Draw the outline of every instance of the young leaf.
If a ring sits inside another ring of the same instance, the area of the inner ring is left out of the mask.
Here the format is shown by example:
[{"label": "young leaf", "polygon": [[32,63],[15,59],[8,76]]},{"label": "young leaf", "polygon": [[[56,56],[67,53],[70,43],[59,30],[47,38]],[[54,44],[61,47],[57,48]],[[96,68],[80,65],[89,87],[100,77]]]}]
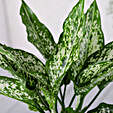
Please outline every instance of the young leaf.
[{"label": "young leaf", "polygon": [[100,105],[95,108],[95,109],[88,111],[88,113],[112,113],[113,111],[113,105],[104,103],[100,103],[102,104],[98,104]]},{"label": "young leaf", "polygon": [[[78,52],[76,50],[76,54],[73,52],[78,46],[79,37],[77,37],[77,34],[81,26],[81,19],[83,15],[84,4],[84,0],[80,0],[78,3],[73,9],[70,13],[68,17],[65,21],[63,27],[64,31],[63,33],[63,37],[60,44],[58,46],[58,50],[57,54],[53,56],[53,58],[48,61],[47,61],[46,65],[49,76],[49,77],[51,84],[52,88],[53,86],[52,92],[54,96],[53,95],[54,99],[56,94],[57,95],[59,87],[64,76],[66,72],[69,68],[73,61],[73,57],[76,56],[75,58],[75,59],[79,58],[77,56],[78,56]],[[53,103],[55,103],[54,101]]]},{"label": "young leaf", "polygon": [[50,57],[53,52],[56,45],[53,38],[51,34],[45,25],[41,23],[34,13],[32,11],[23,0],[22,0],[22,4],[21,6],[20,13],[22,20],[22,21],[26,27],[26,28],[28,35],[28,41],[32,43],[42,54],[44,57],[48,59],[49,57],[50,59]]},{"label": "young leaf", "polygon": [[[0,76],[0,94],[4,95],[5,96],[9,96],[7,97],[13,98],[17,100],[21,101],[35,108],[35,111],[37,107],[36,106],[33,100],[34,97],[33,96],[32,92],[28,91],[21,82],[15,79],[6,77]],[[37,102],[41,104],[43,106],[40,102],[39,98],[37,98]],[[37,110],[38,112],[38,109]]]}]

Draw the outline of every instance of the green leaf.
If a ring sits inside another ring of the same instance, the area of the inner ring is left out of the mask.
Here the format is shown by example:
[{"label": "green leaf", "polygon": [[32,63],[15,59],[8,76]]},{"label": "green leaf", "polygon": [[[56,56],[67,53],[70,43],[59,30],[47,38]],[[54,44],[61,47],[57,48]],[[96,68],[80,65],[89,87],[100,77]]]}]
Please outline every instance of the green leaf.
[{"label": "green leaf", "polygon": [[75,87],[75,91],[78,95],[81,94],[81,95],[85,94],[85,95],[93,88],[97,85],[99,88],[101,90],[107,86],[112,80],[113,82],[113,71],[112,73],[113,67],[113,60],[112,62],[113,56],[113,42],[108,43],[110,44],[105,45],[103,49],[97,51],[93,54],[89,56],[85,63],[84,69],[83,70],[76,78],[76,83],[74,87]]},{"label": "green leaf", "polygon": [[[0,67],[1,67],[12,72],[13,72],[20,74],[21,72],[22,71],[23,71],[38,79],[43,80],[44,76],[45,77],[44,75],[46,75],[45,68],[44,64],[36,57],[30,53],[26,52],[22,50],[16,49],[14,49],[10,47],[8,47],[4,45],[0,44],[0,62],[1,60]],[[11,73],[13,74],[15,73]],[[26,79],[25,77],[24,79]]]},{"label": "green leaf", "polygon": [[[110,65],[108,64],[110,63],[106,64],[106,61],[112,60],[113,58],[113,42],[111,42],[105,46],[104,47],[104,48],[96,52],[90,56],[86,62],[85,66],[83,66],[87,69],[84,69],[82,73],[77,77],[75,78],[77,78],[77,82],[80,84],[86,84],[86,82],[90,81],[94,76],[95,78],[95,75]],[[100,64],[96,63],[95,65],[95,62],[101,62],[103,63],[98,63]],[[82,82],[79,81],[81,80]]]},{"label": "green leaf", "polygon": [[51,34],[45,25],[41,23],[34,13],[32,11],[23,0],[22,0],[22,4],[21,6],[20,13],[22,20],[22,21],[26,27],[26,29],[28,36],[28,41],[32,43],[42,54],[44,57],[48,59],[52,54],[56,45],[53,38]]},{"label": "green leaf", "polygon": [[89,83],[93,78],[97,76],[97,74],[101,72],[112,65],[113,63],[112,61],[104,61],[96,63],[95,64],[90,66],[81,72],[77,79],[76,83],[78,83],[76,84],[81,86],[82,85],[83,86],[87,84],[89,84]]},{"label": "green leaf", "polygon": [[[84,69],[84,73],[83,72],[80,76],[84,75],[85,72],[86,73],[88,76],[87,75],[85,79],[86,79],[86,82],[87,80],[88,78],[88,82],[87,82],[84,83],[82,80],[77,80],[79,81],[75,84],[74,88],[75,86],[75,93],[79,95],[80,94],[87,94],[90,90],[96,86],[101,85],[102,85],[102,83],[110,82],[113,81],[113,59],[112,61],[108,61],[96,63],[95,65],[89,67],[87,70],[89,70],[90,75],[89,73],[89,76],[86,72],[88,72],[88,71],[85,71]],[[105,65],[102,67],[99,65],[103,63],[105,63],[108,65]],[[99,71],[98,70],[97,72],[98,68],[100,68]],[[89,80],[89,78],[91,78],[90,81]],[[95,69],[96,72],[94,72]],[[91,77],[92,75],[93,77],[93,78]],[[81,83],[78,82],[82,81],[81,82]],[[94,67],[94,70],[93,69]]]},{"label": "green leaf", "polygon": [[[89,84],[89,80],[90,82],[93,78],[97,77],[97,74],[101,72],[107,68],[112,64],[112,61],[109,61],[113,59],[113,42],[110,42],[110,43],[104,46],[104,48],[96,52],[90,56],[88,58],[85,63],[84,69],[83,70],[76,78],[76,84],[79,84],[81,87],[81,85],[83,86]],[[103,80],[103,85],[98,86],[101,88],[101,87],[105,87],[110,81],[105,83]]]},{"label": "green leaf", "polygon": [[94,53],[98,50],[102,49],[104,46],[104,36],[101,28],[101,24],[100,13],[97,5],[96,0],[94,0],[94,1],[91,5],[87,12],[86,12],[85,16],[82,21],[83,23],[83,24],[80,29],[83,33],[83,37],[81,37],[81,42],[80,40],[78,47],[79,45],[79,52],[78,56],[79,55],[78,59],[74,62],[73,63],[70,69],[71,77],[72,75],[72,80],[75,80],[75,77],[79,74],[83,67],[85,62],[88,57],[89,56],[93,53]]},{"label": "green leaf", "polygon": [[[82,25],[80,29],[80,30],[82,33],[81,38],[78,34],[78,37],[80,37],[81,41],[80,39],[78,47],[79,49],[75,50],[75,54],[77,50],[78,50],[78,59],[74,62],[72,64],[69,70],[66,75],[65,79],[63,81],[65,82],[66,77],[67,78],[69,82],[70,79],[74,81],[75,81],[75,77],[79,74],[83,67],[85,62],[88,57],[89,56],[96,51],[102,49],[104,45],[104,36],[101,28],[101,24],[100,13],[97,5],[96,0],[93,1],[95,2],[93,2],[88,10],[84,16],[82,20]],[[61,42],[62,36],[62,34],[59,40],[59,44]],[[77,33],[79,34],[80,32]]]},{"label": "green leaf", "polygon": [[87,35],[90,39],[88,50],[88,56],[89,56],[98,50],[102,49],[104,46],[104,36],[101,26],[101,21],[100,14],[97,4],[96,0],[93,1],[95,2],[93,2],[88,10],[85,15],[86,21],[86,30],[88,33]]},{"label": "green leaf", "polygon": [[[66,72],[69,68],[73,61],[73,59],[74,55],[76,60],[78,57],[78,52],[76,52],[76,54],[73,52],[78,46],[79,37],[77,35],[79,30],[81,26],[81,19],[83,15],[84,0],[80,0],[77,5],[73,8],[68,17],[65,21],[63,27],[63,37],[60,44],[58,46],[58,50],[57,54],[53,56],[53,58],[48,61],[47,61],[46,65],[48,73],[52,88],[53,98],[55,98],[58,92],[59,87],[64,76]],[[55,99],[51,99],[53,100],[53,103],[55,103]]]},{"label": "green leaf", "polygon": [[[61,83],[61,87],[63,84],[68,85],[69,84],[71,79],[71,74],[69,69],[68,73],[67,71],[66,74],[63,79]],[[63,32],[62,32],[59,39],[58,44],[57,46],[62,42],[63,38]],[[55,48],[57,48],[57,52],[58,51],[58,47]]]},{"label": "green leaf", "polygon": [[86,61],[85,62],[84,68],[88,67],[88,65],[91,65],[99,61],[104,61],[108,60],[113,59],[113,42],[111,42],[109,43],[102,48],[102,49],[97,51],[88,57]]},{"label": "green leaf", "polygon": [[98,104],[100,105],[95,108],[95,109],[88,111],[88,113],[112,113],[113,111],[113,105],[104,103],[100,103],[102,104]]},{"label": "green leaf", "polygon": [[43,89],[48,87],[45,86],[48,84],[48,77],[45,71],[45,68],[42,62],[39,60],[33,55],[24,51],[7,47],[4,45],[0,44],[0,67],[4,68],[3,69],[7,70],[13,74],[11,75],[13,75],[20,80],[23,80],[23,82],[26,82],[26,87],[30,88],[31,89],[35,89],[37,84],[38,84],[39,87]]},{"label": "green leaf", "polygon": [[[1,94],[5,96],[9,96],[7,97],[13,98],[17,100],[21,101],[31,106],[32,107],[34,107],[36,109],[37,108],[33,100],[34,97],[33,96],[32,92],[28,91],[25,87],[24,84],[22,84],[19,80],[15,79],[2,76],[0,76],[0,94]],[[37,102],[40,103],[40,101],[37,97]],[[38,109],[37,110],[38,112]]]},{"label": "green leaf", "polygon": [[[21,80],[21,83],[22,81],[24,85],[25,83],[25,87],[31,91],[34,91],[34,94],[38,93],[36,91],[37,89],[39,93],[40,92],[44,91],[48,89],[48,85],[49,81],[48,82],[48,77],[45,71],[45,67],[41,61],[39,60],[33,55],[22,50],[14,49],[10,47],[6,47],[5,45],[0,44],[0,67],[4,69],[9,71],[12,75],[15,75],[13,76],[17,78],[15,79]],[[40,98],[42,100],[46,103],[47,103],[45,99],[43,97],[42,99]],[[36,94],[39,96],[43,94]]]}]

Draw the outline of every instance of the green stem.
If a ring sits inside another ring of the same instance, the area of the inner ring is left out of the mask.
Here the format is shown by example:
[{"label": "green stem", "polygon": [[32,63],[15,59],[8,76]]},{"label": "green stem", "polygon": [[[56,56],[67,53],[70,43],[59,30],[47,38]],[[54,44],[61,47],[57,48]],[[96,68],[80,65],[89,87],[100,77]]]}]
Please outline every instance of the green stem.
[{"label": "green stem", "polygon": [[37,99],[34,98],[34,102],[36,106],[36,108],[40,111],[38,112],[45,113],[38,103],[37,104]]},{"label": "green stem", "polygon": [[60,96],[62,100],[63,98],[62,92],[60,87]]},{"label": "green stem", "polygon": [[70,102],[69,107],[71,107],[76,96],[75,94],[74,94]]},{"label": "green stem", "polygon": [[75,110],[77,113],[82,109],[82,107],[84,100],[85,95],[78,95],[77,97],[77,101],[76,105]]},{"label": "green stem", "polygon": [[[64,88],[63,97],[62,95],[62,100],[63,104],[64,104],[65,96],[67,84],[66,86],[65,84]],[[66,105],[64,105],[64,106],[65,106]]]},{"label": "green stem", "polygon": [[65,107],[63,103],[60,99],[59,97],[57,98],[59,102],[62,107],[63,111],[65,108]]},{"label": "green stem", "polygon": [[37,90],[37,93],[41,101],[49,111],[50,113],[51,111],[47,102],[44,101],[42,96]]},{"label": "green stem", "polygon": [[[58,110],[57,110],[57,98],[55,103],[55,111],[56,111],[56,113],[58,113]],[[58,97],[57,97],[58,98]]]},{"label": "green stem", "polygon": [[89,104],[89,105],[84,108],[81,112],[82,113],[86,112],[88,109],[93,103],[97,98],[101,92],[103,90],[99,90],[99,91],[93,99]]}]

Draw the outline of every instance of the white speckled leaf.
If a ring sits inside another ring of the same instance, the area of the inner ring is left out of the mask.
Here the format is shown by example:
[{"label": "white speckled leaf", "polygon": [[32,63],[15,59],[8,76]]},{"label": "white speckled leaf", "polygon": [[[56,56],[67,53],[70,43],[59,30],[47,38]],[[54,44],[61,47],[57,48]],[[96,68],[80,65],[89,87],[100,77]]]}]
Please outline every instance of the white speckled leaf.
[{"label": "white speckled leaf", "polygon": [[102,49],[97,51],[88,57],[86,61],[85,62],[84,68],[87,68],[89,66],[87,65],[91,65],[97,62],[98,61],[103,61],[113,59],[113,42],[111,42],[109,43],[102,48]]},{"label": "white speckled leaf", "polygon": [[92,110],[88,111],[88,113],[113,113],[113,105],[104,103],[100,103],[97,107]]},{"label": "white speckled leaf", "polygon": [[[41,61],[39,60],[33,55],[22,50],[14,49],[10,47],[8,47],[4,45],[0,44],[0,67],[4,69],[9,71],[12,75],[14,75],[15,78],[19,80],[25,84],[25,87],[30,90],[34,91],[34,94],[36,94],[36,90],[38,90],[40,92],[44,90],[44,91],[48,89],[48,77],[45,71],[45,67]],[[42,100],[44,99],[45,102],[45,100],[43,97]],[[37,96],[39,96],[38,94]]]},{"label": "white speckled leaf", "polygon": [[77,34],[80,28],[81,24],[81,19],[83,15],[84,4],[84,0],[80,0],[77,5],[73,8],[68,17],[65,21],[63,27],[64,32],[63,33],[63,37],[59,45],[58,46],[58,50],[57,54],[53,56],[53,58],[48,61],[47,61],[46,65],[48,73],[52,88],[53,98],[53,104],[55,100],[56,99],[54,99],[58,92],[59,87],[64,76],[64,75],[69,68],[73,61],[73,56],[76,60],[78,58],[78,54],[77,50],[76,53],[73,53],[74,49],[78,47],[78,43],[79,37],[77,37]]},{"label": "white speckled leaf", "polygon": [[88,68],[84,69],[77,78],[77,82],[76,80],[77,84],[78,85],[83,86],[87,84],[88,85],[91,80],[97,76],[97,74],[101,72],[107,68],[112,65],[112,61],[101,61],[103,62],[99,62],[93,65],[89,65]]},{"label": "white speckled leaf", "polygon": [[81,23],[83,23],[80,29],[83,33],[82,38],[80,38],[81,40],[79,42],[79,59],[76,60],[72,65],[69,71],[72,71],[68,74],[72,73],[71,75],[73,80],[75,80],[75,78],[80,72],[83,67],[84,63],[88,57],[89,56],[93,53],[97,51],[98,50],[102,49],[104,46],[104,36],[101,28],[101,24],[100,13],[97,5],[96,0],[94,0],[94,1],[91,5],[87,12],[86,12],[85,16],[82,21],[84,21]]},{"label": "white speckled leaf", "polygon": [[[22,86],[22,83],[19,83],[21,82],[15,79],[6,77],[0,76],[0,94],[2,94],[2,95],[10,97],[23,102],[29,105],[30,106],[34,107],[36,111],[36,108],[38,112],[38,110],[33,100],[33,96],[32,92],[28,91],[24,86],[24,83]],[[38,99],[37,102],[40,103],[40,100],[37,98]]]},{"label": "white speckled leaf", "polygon": [[[6,62],[7,65],[9,65],[5,68],[9,68],[12,67],[12,69],[18,73],[19,70],[23,70],[28,73],[35,77],[35,78],[39,78],[43,77],[40,75],[44,75],[46,74],[45,70],[45,66],[44,65],[38,58],[31,54],[22,50],[17,49],[13,49],[13,48],[5,46],[5,45],[0,44],[0,50],[1,58],[0,56],[1,65],[3,68],[2,61]],[[6,59],[6,61],[4,60],[1,59]],[[3,64],[5,65],[5,63]]]},{"label": "white speckled leaf", "polygon": [[94,0],[94,1],[90,7],[85,15],[86,17],[86,28],[88,33],[89,31],[89,36],[88,36],[90,39],[88,50],[88,56],[90,56],[90,55],[98,50],[102,49],[104,46],[104,36],[101,25],[101,21],[100,14],[97,4],[96,0]]},{"label": "white speckled leaf", "polygon": [[53,38],[51,34],[45,25],[41,23],[34,13],[32,11],[23,0],[22,1],[22,5],[20,10],[20,14],[23,22],[26,27],[26,28],[28,35],[28,41],[32,43],[42,54],[44,57],[48,59],[49,57],[50,59],[51,53],[52,55],[54,49],[56,45]]},{"label": "white speckled leaf", "polygon": [[[90,70],[86,73],[87,74],[87,77],[84,79],[86,80],[86,78],[89,79],[91,80],[85,83],[81,80],[79,80],[78,79],[78,83],[76,83],[74,87],[75,87],[75,93],[79,95],[80,94],[84,94],[84,93],[86,94],[93,88],[97,85],[97,86],[100,85],[101,87],[102,83],[108,83],[112,81],[113,81],[113,60],[111,61],[107,61],[95,64],[96,65],[91,66],[86,70]],[[103,64],[101,63],[108,64],[102,67],[98,64]],[[96,72],[94,74],[94,72],[93,68],[95,69]],[[81,76],[85,74],[85,73],[82,73],[82,74]],[[94,68],[95,67],[96,67],[97,65],[98,69],[96,68]],[[99,70],[97,73],[96,69],[98,70],[99,69]],[[88,73],[89,71],[90,74],[88,76]],[[91,75],[92,76],[94,77],[92,79]],[[79,83],[79,81],[81,81],[81,83]],[[84,72],[85,72],[87,71],[84,70]],[[92,70],[92,74],[91,73]]]},{"label": "white speckled leaf", "polygon": [[[77,88],[76,84],[77,85],[79,86],[77,87],[80,87],[79,91],[80,90],[82,90],[79,92],[83,92],[81,91],[86,87],[87,91],[88,90],[87,88],[91,89],[88,87],[93,86],[93,83],[89,83],[92,81],[96,78],[97,78],[97,74],[98,75],[105,70],[112,66],[113,54],[113,42],[110,42],[110,43],[104,46],[104,48],[96,52],[89,57],[88,58],[85,63],[84,69],[83,70],[76,78],[76,79],[75,88]],[[106,87],[107,84],[113,80],[111,79],[108,81],[101,81],[101,84],[100,85],[96,84],[101,89],[105,87]],[[86,86],[84,87],[83,89],[83,86]],[[79,89],[75,89],[76,90],[77,90]]]}]

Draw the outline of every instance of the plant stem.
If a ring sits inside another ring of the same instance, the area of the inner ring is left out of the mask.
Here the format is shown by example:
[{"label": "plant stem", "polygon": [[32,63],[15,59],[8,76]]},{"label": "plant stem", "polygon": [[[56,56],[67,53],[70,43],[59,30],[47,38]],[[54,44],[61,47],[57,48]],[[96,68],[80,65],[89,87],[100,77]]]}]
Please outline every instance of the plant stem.
[{"label": "plant stem", "polygon": [[76,96],[75,94],[74,94],[70,102],[69,107],[71,107]]},{"label": "plant stem", "polygon": [[[56,98],[55,109],[56,113],[58,113],[57,106],[57,100]],[[58,97],[57,96],[57,98],[58,98]]]},{"label": "plant stem", "polygon": [[75,109],[76,112],[78,113],[82,108],[82,107],[84,100],[85,95],[78,95],[77,98],[77,103]]},{"label": "plant stem", "polygon": [[64,103],[66,90],[67,85],[65,85],[64,88],[64,90],[62,98],[63,105],[65,106]]},{"label": "plant stem", "polygon": [[45,113],[38,103],[37,102],[37,101],[34,97],[34,104],[35,102],[37,109],[40,111],[38,112]]},{"label": "plant stem", "polygon": [[60,87],[60,96],[62,100],[63,98],[62,92]]},{"label": "plant stem", "polygon": [[58,100],[61,105],[63,110],[65,109],[65,107],[63,103],[58,96]]},{"label": "plant stem", "polygon": [[37,93],[41,101],[49,111],[50,113],[51,111],[47,102],[44,101],[42,96],[37,90]]},{"label": "plant stem", "polygon": [[88,109],[93,103],[97,98],[101,92],[103,90],[99,90],[99,91],[93,99],[89,104],[89,105],[84,108],[81,112],[82,113],[86,112]]}]

